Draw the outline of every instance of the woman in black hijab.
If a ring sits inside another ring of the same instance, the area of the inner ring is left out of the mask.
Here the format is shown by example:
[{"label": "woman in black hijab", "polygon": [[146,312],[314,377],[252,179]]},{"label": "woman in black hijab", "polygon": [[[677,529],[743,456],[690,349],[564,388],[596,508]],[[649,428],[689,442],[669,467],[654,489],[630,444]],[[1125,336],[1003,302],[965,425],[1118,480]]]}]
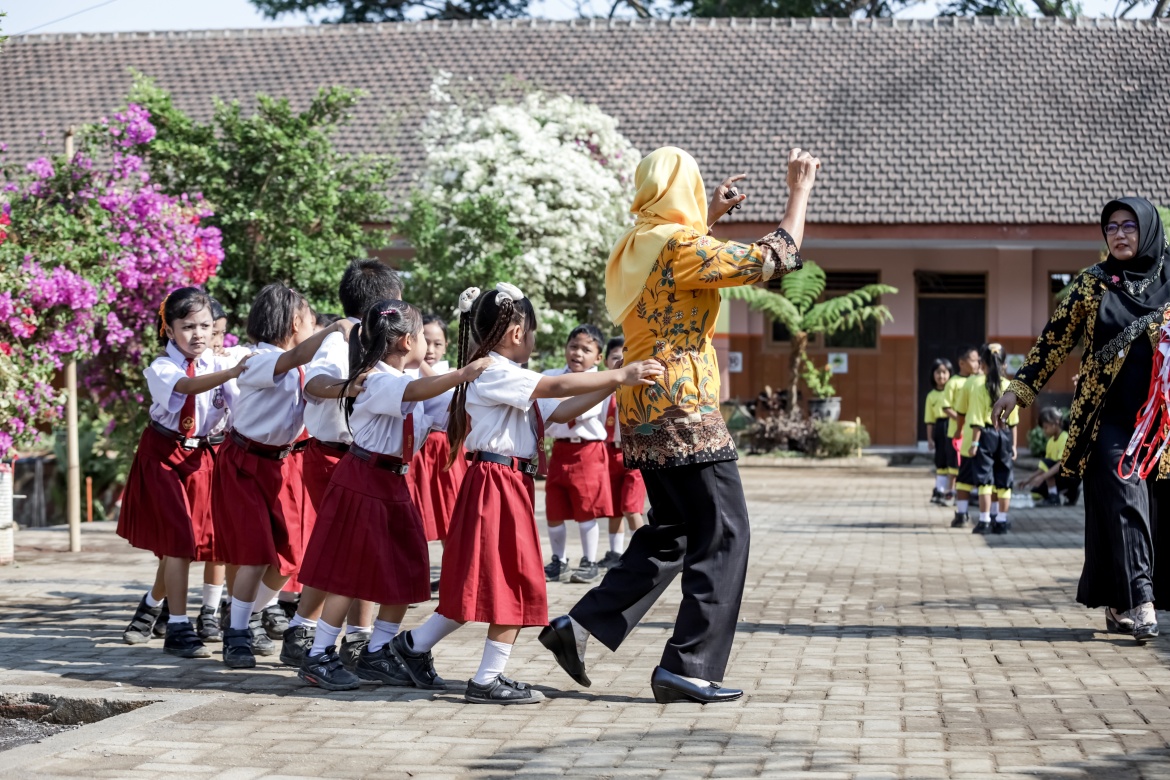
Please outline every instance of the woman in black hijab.
[{"label": "woman in black hijab", "polygon": [[[1154,551],[1156,524],[1152,487],[1141,478],[1126,452],[1149,391],[1155,345],[1170,306],[1170,262],[1164,230],[1155,206],[1143,198],[1123,198],[1109,202],[1102,211],[1101,227],[1110,252],[1106,260],[1085,270],[1072,284],[1069,295],[1060,303],[1007,392],[994,407],[993,418],[999,424],[1016,405],[1026,408],[1079,342],[1085,341],[1078,384],[1070,413],[1069,437],[1062,462],[1062,475],[1084,479],[1086,521],[1085,559],[1076,600],[1091,608],[1106,607],[1106,631],[1132,634],[1142,644],[1159,634],[1153,603],[1158,595],[1170,601],[1170,589],[1164,576],[1155,584]],[[1157,477],[1170,477],[1170,446],[1157,466]]]}]

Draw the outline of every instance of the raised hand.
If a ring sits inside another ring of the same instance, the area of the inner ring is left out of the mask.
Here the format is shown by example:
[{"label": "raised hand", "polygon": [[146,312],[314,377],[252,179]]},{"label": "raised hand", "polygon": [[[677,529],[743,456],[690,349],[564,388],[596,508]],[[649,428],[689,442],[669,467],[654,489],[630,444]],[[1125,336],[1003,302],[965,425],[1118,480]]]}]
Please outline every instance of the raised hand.
[{"label": "raised hand", "polygon": [[746,200],[746,195],[738,193],[735,189],[735,183],[746,178],[746,172],[726,177],[715,190],[708,209],[708,222],[711,226],[724,215]]},{"label": "raised hand", "polygon": [[820,169],[821,161],[809,153],[798,148],[792,148],[788,156],[787,183],[788,187],[791,192],[801,191],[806,192],[810,191],[815,183],[816,173]]}]

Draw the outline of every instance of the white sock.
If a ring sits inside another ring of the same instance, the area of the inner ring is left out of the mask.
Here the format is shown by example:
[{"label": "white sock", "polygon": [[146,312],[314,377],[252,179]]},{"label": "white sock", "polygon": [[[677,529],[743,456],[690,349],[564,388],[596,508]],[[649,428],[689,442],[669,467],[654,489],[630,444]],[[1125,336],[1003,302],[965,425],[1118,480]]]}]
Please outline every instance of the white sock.
[{"label": "white sock", "polygon": [[429,651],[441,640],[461,627],[462,623],[449,619],[437,613],[433,613],[421,626],[408,632],[407,636],[411,651],[420,653]]},{"label": "white sock", "polygon": [[625,534],[623,530],[618,532],[609,534],[609,550],[620,555],[624,550],[624,544]]},{"label": "white sock", "polygon": [[204,583],[202,587],[202,605],[204,608],[209,607],[218,608],[224,588],[223,584],[217,585]]},{"label": "white sock", "polygon": [[993,516],[998,515],[999,511],[999,500],[993,500],[991,504],[990,513]]},{"label": "white sock", "polygon": [[244,629],[248,627],[254,604],[254,602],[246,602],[234,597],[233,597],[230,610],[230,625],[232,629]]},{"label": "white sock", "polygon": [[1054,496],[1058,495],[1058,489],[1055,485],[1048,487],[1048,495]]},{"label": "white sock", "polygon": [[576,647],[580,660],[584,661],[587,642],[590,635],[588,631],[570,616],[568,616],[573,630]]},{"label": "white sock", "polygon": [[313,628],[317,626],[318,622],[304,617],[298,612],[294,616],[289,622],[290,629],[303,625]]},{"label": "white sock", "polygon": [[980,514],[980,522],[985,523],[989,522],[990,518],[990,513],[981,511]]},{"label": "white sock", "polygon": [[369,642],[368,648],[371,653],[379,651],[392,639],[396,636],[400,629],[400,624],[376,619],[373,625],[372,635]]},{"label": "white sock", "polygon": [[958,500],[957,498],[955,506],[957,514],[967,514],[969,506],[969,500]]},{"label": "white sock", "polygon": [[496,679],[505,670],[513,645],[486,639],[484,650],[479,668],[473,679],[476,684],[485,685]]},{"label": "white sock", "polygon": [[172,613],[168,620],[168,625],[172,624],[183,623],[189,623],[189,619],[186,614],[177,615]]},{"label": "white sock", "polygon": [[584,557],[592,563],[596,563],[598,559],[597,554],[599,543],[599,528],[598,521],[596,519],[579,523],[579,527]]},{"label": "white sock", "polygon": [[550,547],[554,557],[564,560],[567,548],[567,526],[563,523],[559,525],[549,525],[549,531]]},{"label": "white sock", "polygon": [[277,598],[279,591],[274,590],[261,582],[258,587],[256,599],[253,603],[253,608],[255,612],[259,612],[269,606],[276,604]]},{"label": "white sock", "polygon": [[152,609],[158,606],[162,603],[162,599],[157,600],[153,598],[151,590],[147,590],[145,597],[146,606]]},{"label": "white sock", "polygon": [[336,646],[338,636],[341,632],[341,628],[330,625],[323,620],[319,620],[317,624],[317,629],[314,638],[314,642],[308,655],[315,656],[319,655],[329,648]]},{"label": "white sock", "polygon": [[1008,520],[1008,514],[1005,510],[998,515],[998,522],[1007,524]]},{"label": "white sock", "polygon": [[[346,632],[345,631],[347,637],[355,634],[364,633],[369,633],[373,630],[373,626],[357,626],[347,625]],[[375,620],[375,627],[377,623]]]},{"label": "white sock", "polygon": [[940,492],[945,492],[947,485],[948,479],[946,475],[936,475],[935,488]]}]

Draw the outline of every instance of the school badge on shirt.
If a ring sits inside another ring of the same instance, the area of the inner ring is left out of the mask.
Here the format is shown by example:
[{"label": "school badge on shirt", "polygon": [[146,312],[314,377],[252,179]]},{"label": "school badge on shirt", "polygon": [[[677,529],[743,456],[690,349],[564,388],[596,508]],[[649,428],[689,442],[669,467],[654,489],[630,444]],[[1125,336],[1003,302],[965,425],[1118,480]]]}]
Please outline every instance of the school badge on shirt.
[{"label": "school badge on shirt", "polygon": [[223,409],[225,405],[224,393],[223,395],[222,387],[216,387],[213,396],[212,404],[215,409]]}]

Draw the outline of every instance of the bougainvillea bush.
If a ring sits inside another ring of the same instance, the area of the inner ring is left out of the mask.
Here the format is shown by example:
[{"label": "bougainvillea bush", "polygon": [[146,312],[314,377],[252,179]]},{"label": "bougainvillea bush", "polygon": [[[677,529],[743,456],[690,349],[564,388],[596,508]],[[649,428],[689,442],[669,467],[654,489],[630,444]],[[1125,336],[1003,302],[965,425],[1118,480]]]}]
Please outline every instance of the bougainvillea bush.
[{"label": "bougainvillea bush", "polygon": [[147,417],[142,370],[158,353],[157,310],[168,292],[180,286],[205,284],[216,272],[223,258],[218,229],[201,224],[212,213],[209,204],[198,194],[165,195],[152,181],[137,150],[150,143],[156,133],[147,111],[133,103],[121,112],[79,132],[74,157],[49,153],[25,164],[0,156],[0,394],[0,457],[11,457],[16,450],[50,446],[43,434],[61,425],[65,400],[59,373],[69,360],[79,360],[79,400],[84,418],[108,420],[107,433],[136,437]]},{"label": "bougainvillea bush", "polygon": [[444,299],[421,302],[450,310],[460,289],[471,284],[490,286],[500,279],[480,273],[506,274],[532,298],[541,318],[543,335],[537,345],[560,351],[566,330],[583,320],[609,327],[603,304],[605,261],[615,240],[633,220],[627,211],[633,198],[633,178],[640,154],[618,130],[618,121],[597,107],[567,96],[533,91],[514,99],[483,101],[458,96],[449,74],[440,73],[431,86],[432,109],[420,129],[426,157],[407,215],[399,227],[416,250],[416,261],[410,265],[410,295],[444,295]]}]

